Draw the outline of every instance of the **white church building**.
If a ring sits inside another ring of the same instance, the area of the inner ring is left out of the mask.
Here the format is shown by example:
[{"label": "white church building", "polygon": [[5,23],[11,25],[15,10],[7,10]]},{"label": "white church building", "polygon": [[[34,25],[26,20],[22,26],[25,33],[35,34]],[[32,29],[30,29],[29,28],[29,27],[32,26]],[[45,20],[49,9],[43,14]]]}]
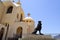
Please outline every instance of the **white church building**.
[{"label": "white church building", "polygon": [[[18,0],[17,4],[16,2],[13,1],[15,0],[4,0],[2,1],[0,0],[0,30],[2,27],[6,30],[4,30],[3,40],[6,38],[10,37],[14,37],[17,33],[18,36],[18,34],[22,34],[22,38],[27,37],[25,35],[31,34],[34,30],[35,24],[34,20],[30,17],[30,13],[28,13],[28,17],[25,17],[24,11],[23,10],[21,6],[20,0]],[[51,38],[50,35],[49,37]],[[9,25],[9,26],[8,27],[8,25]]]}]

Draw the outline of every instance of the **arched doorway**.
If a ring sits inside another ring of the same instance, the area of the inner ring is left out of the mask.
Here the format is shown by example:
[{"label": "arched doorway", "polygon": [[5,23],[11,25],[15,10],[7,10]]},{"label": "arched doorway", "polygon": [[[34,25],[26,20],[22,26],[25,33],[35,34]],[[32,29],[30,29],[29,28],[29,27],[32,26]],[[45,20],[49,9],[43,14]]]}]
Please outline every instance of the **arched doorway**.
[{"label": "arched doorway", "polygon": [[20,38],[22,38],[22,27],[19,26],[16,31],[17,36]]}]

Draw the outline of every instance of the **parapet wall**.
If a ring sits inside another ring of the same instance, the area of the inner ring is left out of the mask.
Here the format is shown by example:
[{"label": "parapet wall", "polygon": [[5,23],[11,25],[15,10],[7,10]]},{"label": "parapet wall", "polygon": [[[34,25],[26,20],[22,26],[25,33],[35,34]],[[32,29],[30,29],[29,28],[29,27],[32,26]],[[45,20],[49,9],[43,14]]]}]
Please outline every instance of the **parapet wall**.
[{"label": "parapet wall", "polygon": [[23,40],[55,40],[49,35],[29,35],[24,38],[21,39]]}]

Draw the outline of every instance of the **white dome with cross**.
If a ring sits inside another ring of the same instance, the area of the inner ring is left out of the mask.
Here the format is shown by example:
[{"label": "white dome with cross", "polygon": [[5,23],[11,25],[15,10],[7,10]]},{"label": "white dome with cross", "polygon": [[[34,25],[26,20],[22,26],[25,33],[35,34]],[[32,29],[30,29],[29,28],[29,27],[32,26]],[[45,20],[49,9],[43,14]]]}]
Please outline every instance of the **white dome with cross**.
[{"label": "white dome with cross", "polygon": [[30,18],[30,13],[28,13],[28,17],[24,17],[26,18],[22,19],[26,22],[34,22],[33,18],[31,16]]}]

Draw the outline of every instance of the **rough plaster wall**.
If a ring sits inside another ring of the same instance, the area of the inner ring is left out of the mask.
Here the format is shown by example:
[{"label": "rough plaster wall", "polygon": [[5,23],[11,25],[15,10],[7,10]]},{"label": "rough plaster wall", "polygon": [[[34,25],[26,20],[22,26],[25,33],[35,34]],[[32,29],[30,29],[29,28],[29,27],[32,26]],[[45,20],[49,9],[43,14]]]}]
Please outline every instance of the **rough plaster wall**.
[{"label": "rough plaster wall", "polygon": [[[25,17],[25,15],[23,9],[22,10],[21,6],[17,8],[17,13],[19,13],[19,17],[22,13],[24,19]],[[20,16],[20,18],[21,18],[21,17]]]},{"label": "rough plaster wall", "polygon": [[9,28],[8,37],[13,37],[14,35],[15,33],[16,35],[16,31],[19,26],[21,26],[23,28],[23,32],[21,33],[26,34],[27,34],[27,27],[28,27],[26,23],[20,22],[16,22],[12,24],[12,26],[11,24]]},{"label": "rough plaster wall", "polygon": [[[17,7],[12,4],[11,6],[13,6],[13,10],[12,13],[8,14],[5,12],[5,14],[3,18],[2,22],[7,23],[5,22],[11,23],[15,21],[17,17],[17,12],[19,15],[19,21],[20,19],[20,14],[23,13],[23,19],[24,17],[24,13],[21,7],[19,6]],[[9,6],[4,10],[7,11],[7,9]]]},{"label": "rough plaster wall", "polygon": [[[1,3],[0,8],[0,14],[2,14],[3,11],[4,13],[4,14],[2,22],[6,22],[4,23],[9,22],[10,26],[9,28],[8,37],[11,36],[9,37],[13,37],[13,34],[16,33],[16,30],[18,26],[22,26],[23,28],[23,34],[27,34],[27,29],[28,25],[26,23],[24,24],[25,23],[15,22],[17,12],[18,13],[24,13],[21,7],[17,7],[13,6],[13,10],[11,14],[6,14],[7,9],[6,8],[4,12],[3,8],[4,10],[4,7],[1,2],[0,5]],[[33,22],[30,26],[31,26],[33,30],[34,27],[34,23]],[[1,21],[1,17],[0,19]],[[2,7],[1,8],[1,6],[2,6]],[[1,16],[2,15],[0,15],[0,16]]]},{"label": "rough plaster wall", "polygon": [[3,26],[4,30],[3,39],[2,40],[6,39],[5,38],[6,32],[6,27],[4,25],[0,24],[0,31]]},{"label": "rough plaster wall", "polygon": [[0,24],[3,16],[3,15],[5,8],[4,4],[1,2],[0,3]]},{"label": "rough plaster wall", "polygon": [[[16,13],[13,13],[13,10],[12,10],[12,13],[8,13],[8,14],[6,12],[9,6],[5,8],[5,13],[2,21],[2,23],[11,23],[15,21],[16,18]],[[14,6],[12,5],[14,10]],[[15,8],[16,9],[16,8]],[[16,10],[15,10],[16,11]]]},{"label": "rough plaster wall", "polygon": [[[24,22],[15,22],[9,26],[8,38],[9,37],[13,37],[14,35],[15,33],[16,35],[16,31],[19,26],[23,28],[23,32],[22,32],[24,37],[25,36],[28,34],[27,29],[29,27],[26,21],[26,23]],[[34,29],[34,25],[30,25],[31,29],[31,32],[28,33],[31,33]]]}]

